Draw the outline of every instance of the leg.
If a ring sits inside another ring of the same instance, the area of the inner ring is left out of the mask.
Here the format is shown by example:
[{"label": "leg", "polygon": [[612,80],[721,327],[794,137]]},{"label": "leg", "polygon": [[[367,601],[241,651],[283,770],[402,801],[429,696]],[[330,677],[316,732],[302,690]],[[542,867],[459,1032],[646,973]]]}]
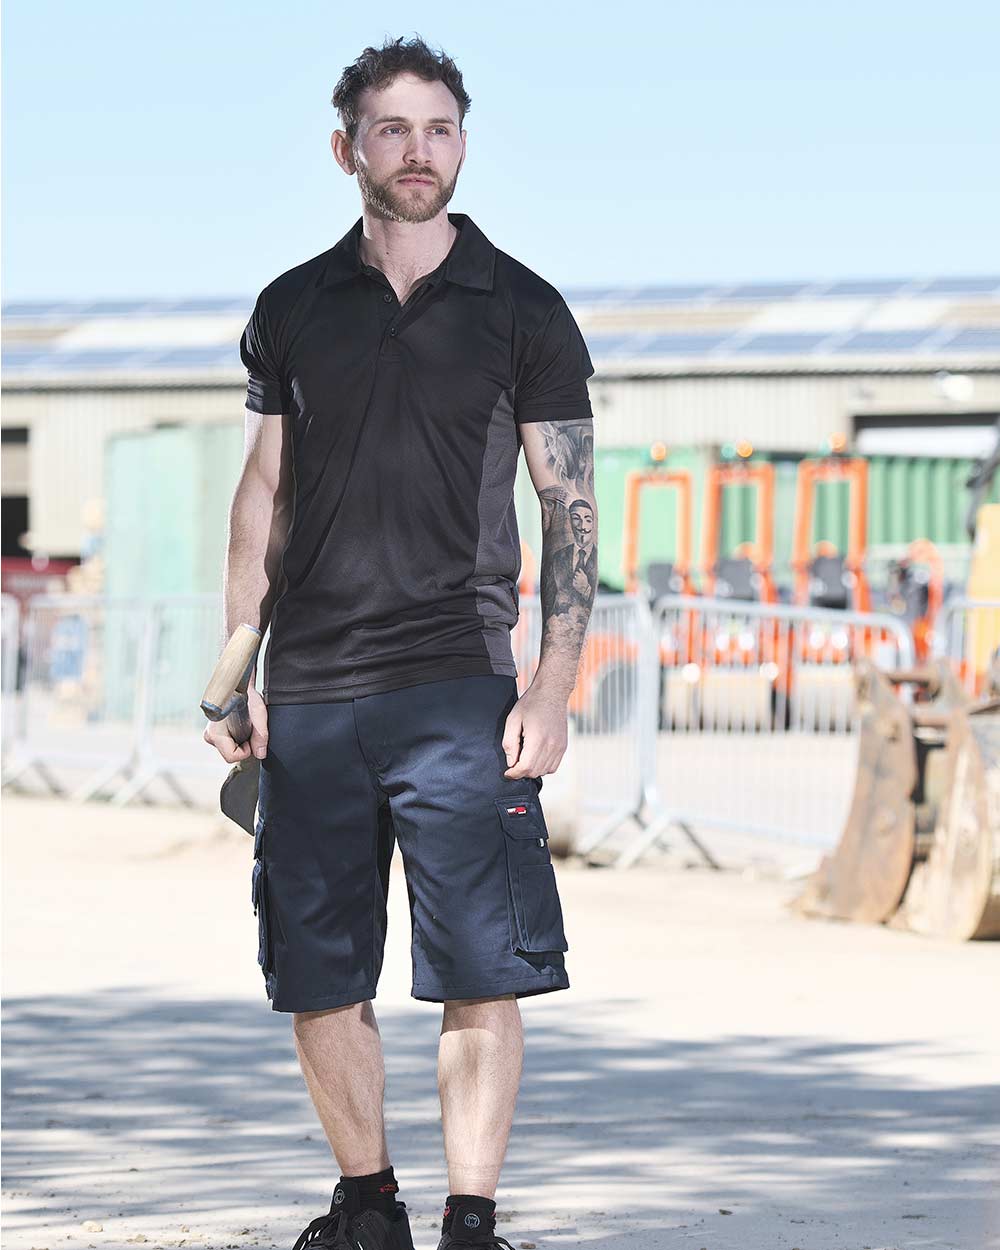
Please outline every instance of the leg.
[{"label": "leg", "polygon": [[371,1000],[331,1010],[294,1013],[294,1039],[305,1082],[331,1148],[343,1176],[358,1176],[381,1172],[390,1166],[384,1129],[383,1108],[385,1077],[381,1040]]},{"label": "leg", "polygon": [[516,996],[509,994],[496,998],[448,1000],[444,1006],[439,1052],[438,1079],[450,1193],[494,1197],[508,1142],[522,1070],[523,1040],[521,1016]]}]

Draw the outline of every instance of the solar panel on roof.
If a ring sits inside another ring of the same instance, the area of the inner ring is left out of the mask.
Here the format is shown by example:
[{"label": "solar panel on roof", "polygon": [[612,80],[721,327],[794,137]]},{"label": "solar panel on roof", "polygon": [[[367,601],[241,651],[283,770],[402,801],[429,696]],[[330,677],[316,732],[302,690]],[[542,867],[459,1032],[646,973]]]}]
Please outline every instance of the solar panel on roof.
[{"label": "solar panel on roof", "polygon": [[215,297],[191,299],[171,302],[164,310],[170,313],[213,313],[244,312],[248,315],[253,310],[254,300],[241,297]]},{"label": "solar panel on roof", "polygon": [[573,287],[564,290],[564,297],[568,303],[582,303],[599,302],[609,299],[622,289],[618,287]]},{"label": "solar panel on roof", "polygon": [[236,345],[216,345],[201,347],[184,347],[157,352],[144,353],[142,368],[166,368],[228,366],[239,366],[241,363]]},{"label": "solar panel on roof", "polygon": [[1000,277],[990,277],[942,278],[930,281],[922,289],[920,294],[976,294],[1000,291]]},{"label": "solar panel on roof", "polygon": [[758,300],[787,298],[795,296],[808,289],[811,284],[800,282],[788,283],[749,283],[736,286],[722,293],[719,297],[726,300]]},{"label": "solar panel on roof", "polygon": [[860,331],[833,348],[836,353],[864,352],[885,352],[910,351],[918,347],[929,336],[928,328],[913,330],[883,331]]},{"label": "solar panel on roof", "polygon": [[631,346],[640,342],[642,337],[634,334],[605,335],[595,334],[585,336],[588,350],[592,357],[596,356],[605,357],[617,355],[627,355]]},{"label": "solar panel on roof", "polygon": [[88,305],[88,301],[67,301],[13,301],[2,305],[2,313],[3,317],[67,317],[78,316]]},{"label": "solar panel on roof", "polygon": [[968,327],[959,331],[949,340],[938,345],[938,349],[944,351],[993,351],[1000,352],[1000,328],[990,327]]},{"label": "solar panel on roof", "polygon": [[123,368],[131,365],[142,352],[134,348],[126,349],[98,349],[49,352],[41,363],[46,370],[66,371]]},{"label": "solar panel on roof", "polygon": [[790,355],[806,353],[813,350],[828,337],[828,333],[776,333],[761,333],[737,345],[734,349],[742,354]]},{"label": "solar panel on roof", "polygon": [[731,337],[731,331],[720,334],[660,334],[645,343],[638,354],[645,356],[670,355],[697,355],[713,350]]},{"label": "solar panel on roof", "polygon": [[29,368],[46,359],[50,353],[33,349],[18,349],[4,349],[2,353],[2,366],[3,370]]},{"label": "solar panel on roof", "polygon": [[92,301],[81,308],[79,316],[106,316],[110,317],[135,315],[149,311],[157,311],[157,303],[148,299],[120,300],[108,299]]},{"label": "solar panel on roof", "polygon": [[890,296],[895,294],[911,283],[898,279],[885,279],[881,280],[846,280],[833,283],[819,293],[819,297],[862,296]]},{"label": "solar panel on roof", "polygon": [[700,284],[696,285],[654,285],[637,288],[630,292],[628,302],[635,303],[683,302],[704,298],[715,289],[711,285]]}]

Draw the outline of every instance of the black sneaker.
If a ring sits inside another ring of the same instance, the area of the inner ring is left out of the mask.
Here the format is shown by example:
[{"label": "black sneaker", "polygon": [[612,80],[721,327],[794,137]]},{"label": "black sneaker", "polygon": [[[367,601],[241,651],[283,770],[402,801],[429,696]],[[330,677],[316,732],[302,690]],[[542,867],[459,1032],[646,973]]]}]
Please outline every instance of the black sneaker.
[{"label": "black sneaker", "polygon": [[389,1217],[379,1211],[361,1208],[359,1192],[355,1181],[341,1180],[335,1188],[329,1213],[316,1218],[302,1231],[292,1250],[326,1250],[334,1247],[338,1250],[414,1250],[405,1203],[396,1200],[394,1216]]},{"label": "black sneaker", "polygon": [[442,1223],[442,1234],[437,1250],[447,1250],[450,1246],[458,1250],[493,1250],[497,1247],[504,1247],[508,1250],[514,1250],[510,1242],[495,1234],[495,1217],[487,1217],[470,1207],[459,1205],[455,1208],[446,1207]]}]

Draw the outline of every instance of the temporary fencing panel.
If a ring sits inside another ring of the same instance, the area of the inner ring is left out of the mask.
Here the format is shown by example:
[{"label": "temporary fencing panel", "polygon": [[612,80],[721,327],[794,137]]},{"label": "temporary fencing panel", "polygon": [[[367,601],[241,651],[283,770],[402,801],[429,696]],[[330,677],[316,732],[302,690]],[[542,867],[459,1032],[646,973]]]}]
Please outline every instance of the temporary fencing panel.
[{"label": "temporary fencing panel", "polygon": [[[912,640],[906,624],[892,617],[832,610],[669,596],[655,604],[656,666],[648,678],[659,691],[654,725],[657,775],[666,806],[662,824],[701,825],[787,837],[808,843],[833,845],[846,814],[855,777],[857,744],[852,661],[864,654],[889,669],[913,664]],[[654,830],[622,857],[630,863],[645,846],[656,840]]]},{"label": "temporary fencing panel", "polygon": [[946,602],[942,609],[936,630],[935,651],[948,659],[966,691],[973,696],[982,695],[987,689],[990,666],[1000,650],[1000,599],[971,599],[964,597],[956,597]]},{"label": "temporary fencing panel", "polygon": [[95,784],[102,784],[131,769],[136,757],[138,713],[150,671],[149,612],[140,600],[68,595],[33,596],[22,624],[24,656],[19,729],[16,741],[10,744],[9,760],[4,779],[5,785],[34,770],[54,793],[63,793],[63,786],[51,770],[62,766],[89,771]]},{"label": "temporary fencing panel", "polygon": [[0,685],[2,689],[2,723],[0,727],[0,740],[5,758],[13,735],[17,731],[16,721],[18,706],[17,694],[20,683],[21,652],[20,603],[15,595],[3,594],[0,598],[0,607],[2,611],[2,654],[0,658]]}]

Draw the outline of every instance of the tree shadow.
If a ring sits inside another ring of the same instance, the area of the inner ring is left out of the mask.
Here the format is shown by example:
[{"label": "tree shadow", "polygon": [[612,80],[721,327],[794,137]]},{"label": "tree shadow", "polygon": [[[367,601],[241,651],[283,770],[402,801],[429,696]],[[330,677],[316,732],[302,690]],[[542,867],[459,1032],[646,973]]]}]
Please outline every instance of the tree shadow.
[{"label": "tree shadow", "polygon": [[[970,1177],[988,1160],[1000,1099],[993,1085],[929,1089],[875,1074],[916,1043],[849,1045],[799,1038],[734,1035],[689,1041],[638,1036],[613,1027],[616,1008],[635,1008],[634,1001],[525,1005],[526,1049],[524,1077],[498,1204],[502,1218],[518,1202],[518,1237],[587,1240],[611,1250],[646,1232],[645,1244],[747,1247],[748,1224],[719,1218],[720,1206],[760,1221],[760,1228],[836,1220],[857,1193],[898,1197],[898,1218],[969,1227]],[[290,1016],[251,1002],[167,999],[126,987],[80,996],[7,998],[4,1013],[5,1181],[17,1209],[9,1231],[98,1218],[144,1228],[151,1242],[176,1245],[178,1226],[226,1222],[233,1233],[268,1228],[261,1241],[218,1244],[270,1244],[279,1231],[290,1242],[308,1219],[326,1209],[337,1171],[312,1109],[295,1059]],[[420,1245],[434,1245],[446,1180],[436,1091],[436,1049],[441,1013],[429,1005],[378,1007],[387,1065],[387,1113],[391,1154]],[[982,1250],[989,1242],[942,1241],[922,1222],[919,1239],[876,1242]],[[818,1247],[816,1236],[798,1243],[793,1230],[760,1245]],[[919,1183],[904,1189],[906,1175],[919,1176]]]}]

